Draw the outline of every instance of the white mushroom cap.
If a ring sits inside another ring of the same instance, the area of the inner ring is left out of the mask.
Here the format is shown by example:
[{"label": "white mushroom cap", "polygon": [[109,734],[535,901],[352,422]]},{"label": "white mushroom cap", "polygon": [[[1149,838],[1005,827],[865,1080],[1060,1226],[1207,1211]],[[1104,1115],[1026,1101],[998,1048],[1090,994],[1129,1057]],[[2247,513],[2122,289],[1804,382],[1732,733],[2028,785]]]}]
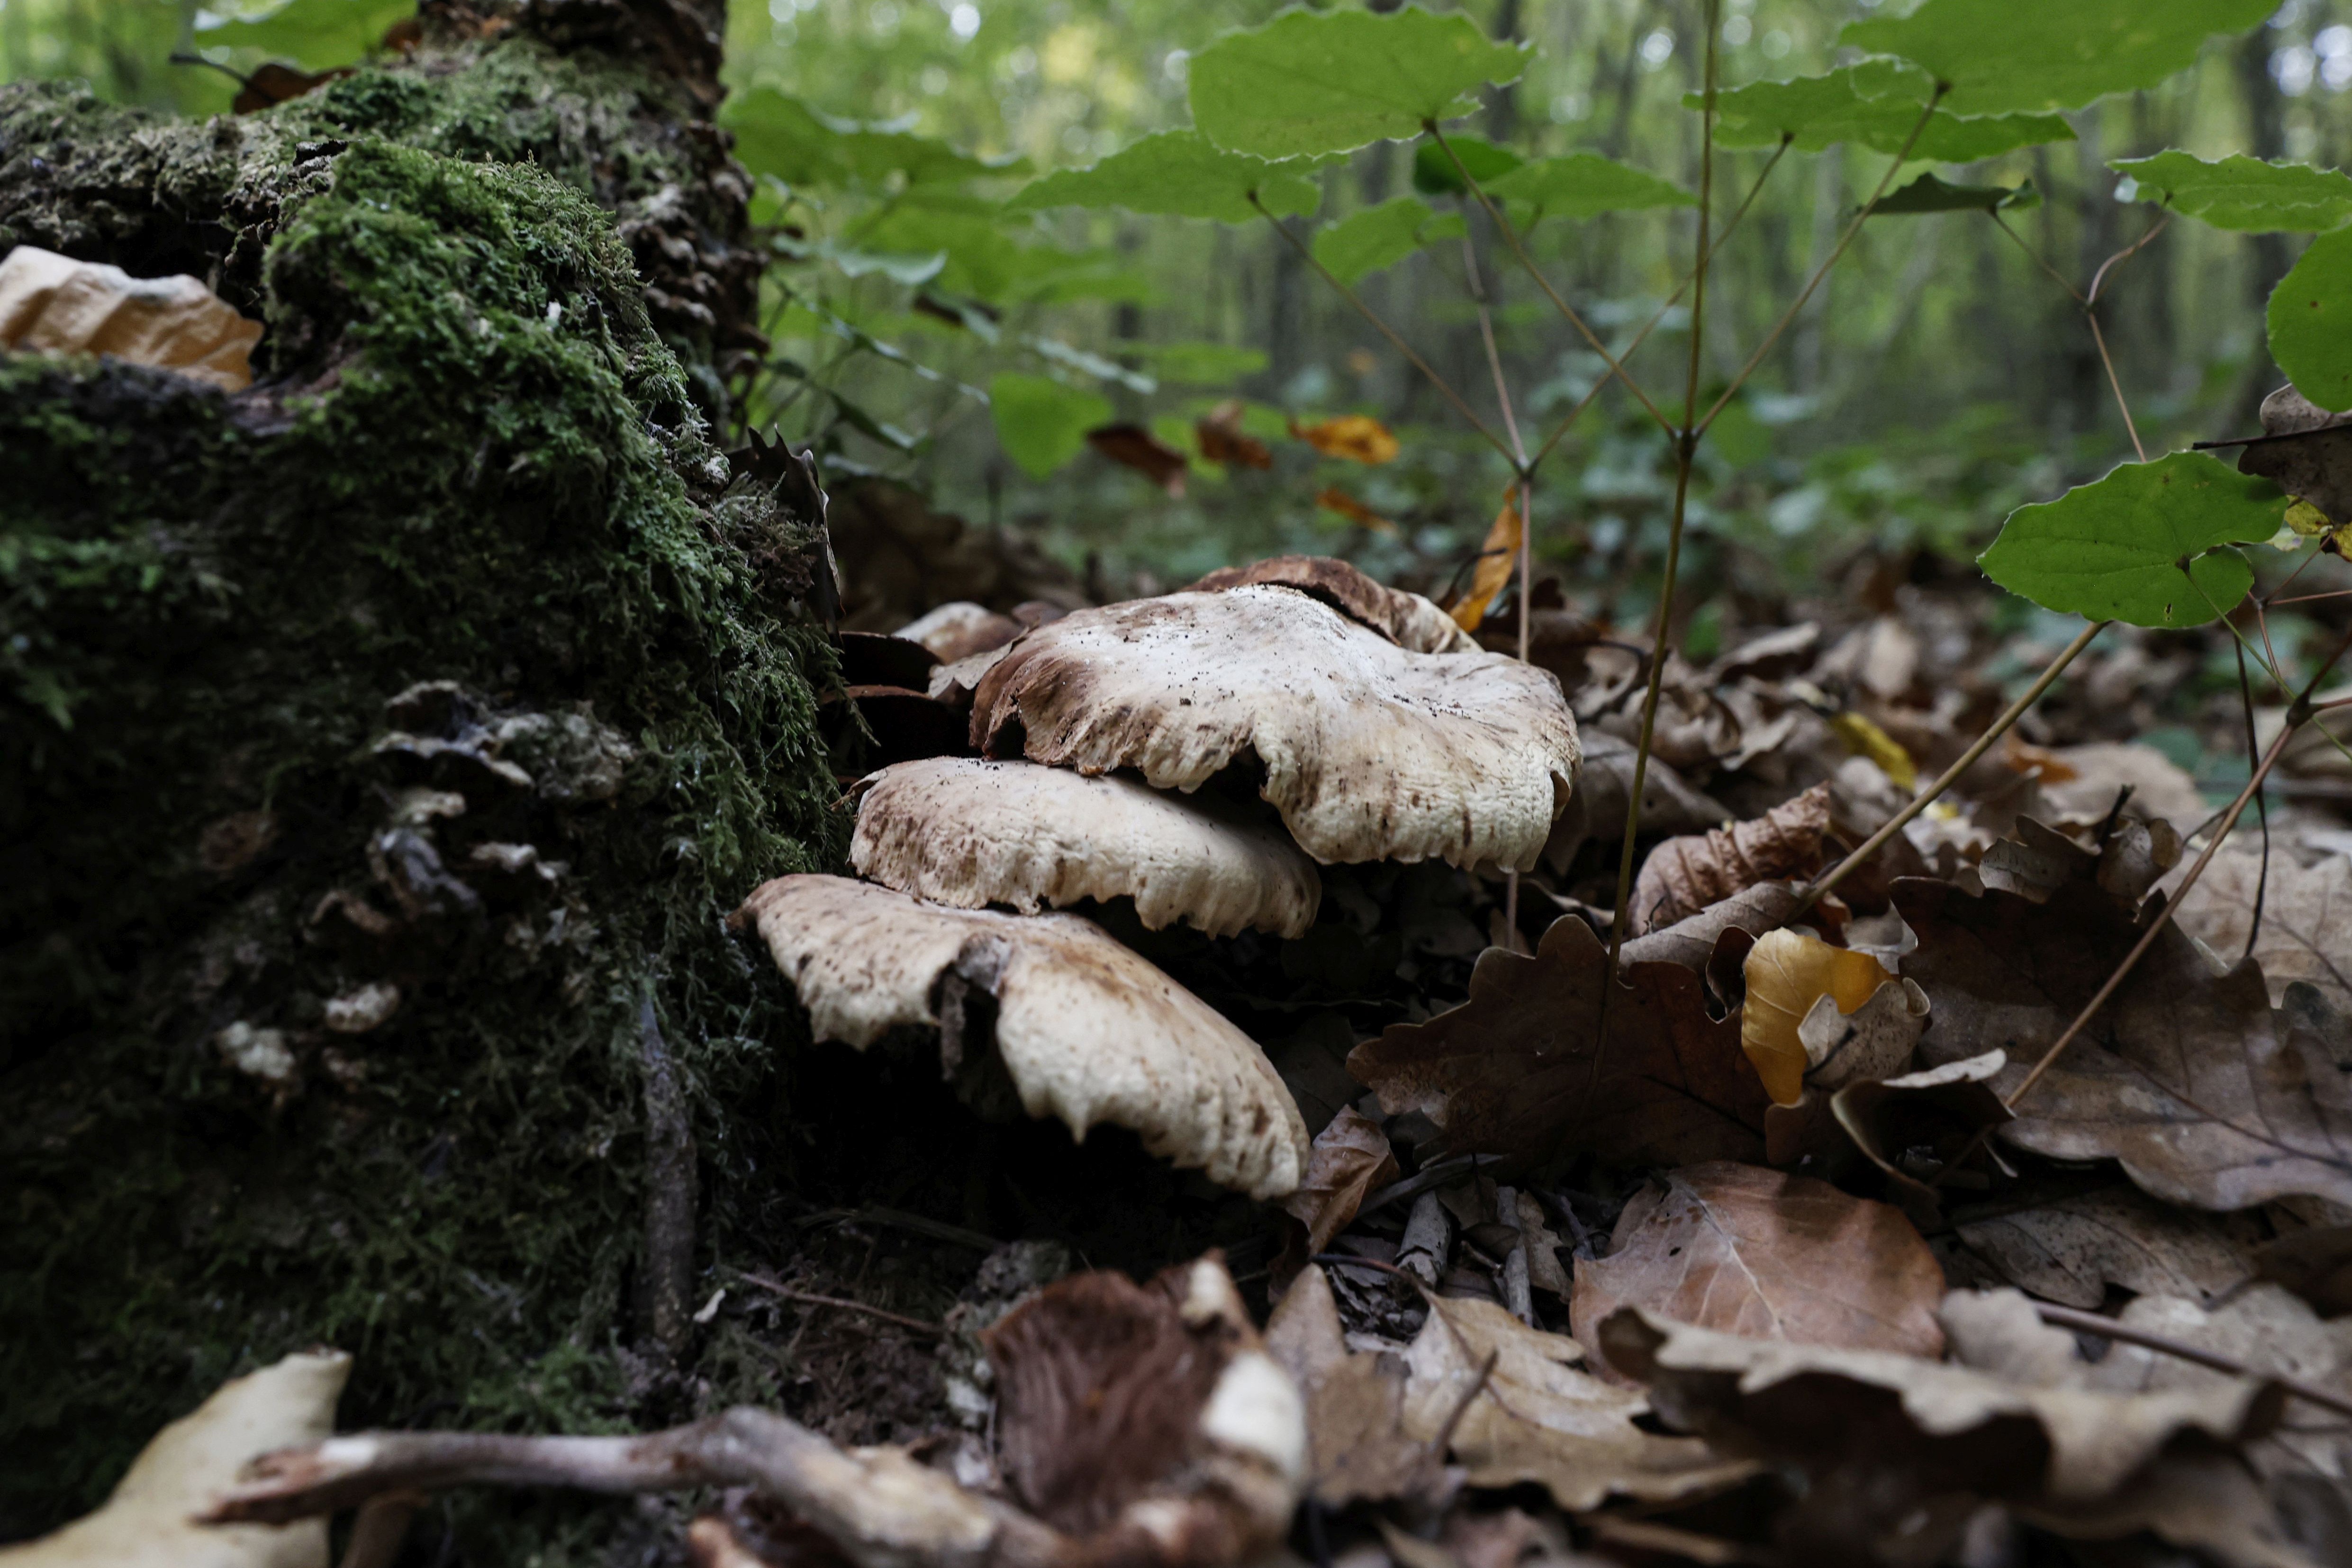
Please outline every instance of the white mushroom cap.
[{"label": "white mushroom cap", "polygon": [[1295,939],[1314,923],[1321,886],[1313,863],[1275,826],[1224,819],[1204,803],[1160,793],[1129,777],[1088,775],[1030,763],[940,756],[892,765],[866,778],[850,856],[860,876],[929,901],[971,909],[999,902],[1033,914],[1042,906],[1131,896],[1143,925],[1156,931],[1180,919],[1215,937],[1254,927]]},{"label": "white mushroom cap", "polygon": [[1249,752],[1265,766],[1262,792],[1307,853],[1325,863],[1443,858],[1458,866],[1533,867],[1572,786],[1580,758],[1574,719],[1553,675],[1494,653],[1414,654],[1292,588],[1255,584],[1220,592],[1189,592],[1079,612],[1025,634],[983,678],[974,696],[971,737],[982,749],[1096,773],[1133,767],[1155,788],[1192,790]]},{"label": "white mushroom cap", "polygon": [[1211,572],[1191,585],[1191,591],[1223,591],[1244,585],[1269,584],[1291,587],[1309,595],[1411,651],[1427,653],[1475,651],[1480,645],[1435,603],[1420,595],[1386,586],[1346,561],[1332,557],[1288,555]]},{"label": "white mushroom cap", "polygon": [[756,889],[742,908],[809,1011],[815,1036],[865,1048],[895,1026],[938,1026],[940,982],[950,972],[995,997],[994,1044],[1026,1113],[1060,1119],[1076,1138],[1101,1121],[1135,1131],[1148,1152],[1264,1201],[1293,1192],[1306,1169],[1310,1138],[1288,1091],[1255,1042],[1172,980],[1085,920],[1067,914],[1021,916],[929,905],[897,891],[842,878],[801,874],[774,879]]},{"label": "white mushroom cap", "polygon": [[940,662],[951,662],[1008,643],[1024,628],[1019,621],[971,601],[954,601],[940,605],[897,630],[894,636],[921,644]]}]

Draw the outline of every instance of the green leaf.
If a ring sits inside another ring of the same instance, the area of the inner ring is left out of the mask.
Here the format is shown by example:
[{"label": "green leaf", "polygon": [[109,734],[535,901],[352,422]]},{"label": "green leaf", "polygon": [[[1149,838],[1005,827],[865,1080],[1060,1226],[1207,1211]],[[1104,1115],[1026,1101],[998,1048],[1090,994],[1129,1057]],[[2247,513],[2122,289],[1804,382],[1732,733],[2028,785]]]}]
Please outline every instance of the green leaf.
[{"label": "green leaf", "polygon": [[991,303],[1050,302],[1080,298],[1135,298],[1149,291],[1145,280],[1127,268],[1115,252],[1102,249],[1073,252],[1047,245],[1025,244],[1005,230],[994,204],[935,189],[910,195],[859,233],[860,248],[874,253],[916,256],[945,251],[948,260],[935,281],[942,290]]},{"label": "green leaf", "polygon": [[1264,372],[1269,361],[1265,351],[1219,343],[1181,342],[1154,344],[1135,343],[1130,350],[1147,361],[1161,382],[1188,385],[1224,385]]},{"label": "green leaf", "polygon": [[992,413],[1001,446],[1013,461],[1034,478],[1044,479],[1069,462],[1084,448],[1086,432],[1112,419],[1112,405],[1098,395],[1072,388],[1047,377],[1007,371],[995,376],[989,384]]},{"label": "green leaf", "polygon": [[[1915,142],[1910,139],[1932,94],[1932,79],[1923,70],[1895,60],[1873,60],[1816,77],[1754,83],[1717,94],[1717,143],[1728,147],[1772,145],[1786,134],[1798,152],[1820,152],[1833,144],[1852,142],[1888,155],[1900,154],[1908,143],[1914,158],[1944,163],[1970,163],[2022,146],[2074,140],[2073,129],[2058,116],[2013,114],[1966,119],[1937,109]],[[1693,92],[1682,100],[1693,111],[1704,108],[1703,96]]]},{"label": "green leaf", "polygon": [[1420,248],[1436,215],[1428,205],[1414,196],[1398,196],[1322,229],[1314,236],[1311,247],[1314,258],[1342,282],[1350,283],[1370,273],[1390,267]]},{"label": "green leaf", "polygon": [[2277,7],[2273,0],[1927,0],[1906,16],[1868,18],[1847,25],[1839,44],[1911,60],[1950,87],[1942,107],[1961,117],[2082,108],[2107,93],[2151,87],[2194,62],[2206,36],[2221,32],[2242,32],[2263,23]]},{"label": "green leaf", "polygon": [[2271,356],[2301,393],[2314,404],[2335,413],[2352,408],[2352,228],[2323,234],[2314,240],[2271,295],[2266,312]]},{"label": "green leaf", "polygon": [[1210,219],[1229,224],[1245,224],[1260,216],[1250,202],[1251,192],[1275,216],[1310,215],[1320,203],[1320,188],[1305,173],[1315,165],[1306,159],[1277,163],[1219,149],[1195,130],[1151,134],[1087,168],[1057,170],[1023,188],[1007,205],[1013,210],[1040,210],[1061,206],[1115,207],[1131,212]]},{"label": "green leaf", "polygon": [[949,259],[945,251],[935,251],[928,255],[882,254],[821,247],[821,255],[845,276],[854,279],[877,274],[907,287],[918,287],[938,277]]},{"label": "green leaf", "polygon": [[791,185],[840,186],[881,184],[894,174],[903,174],[908,184],[958,183],[982,175],[1006,175],[1025,172],[1025,160],[989,161],[963,153],[937,140],[912,134],[897,124],[867,124],[818,113],[798,100],[763,87],[730,95],[719,118],[736,136],[735,154],[754,174],[772,174]]},{"label": "green leaf", "polygon": [[246,48],[292,60],[313,71],[351,64],[378,47],[385,32],[395,23],[416,15],[414,0],[292,0],[274,6],[218,7],[196,12],[195,38],[200,47]]},{"label": "green leaf", "polygon": [[2109,166],[2137,183],[2137,199],[2167,202],[2173,209],[2219,228],[2247,232],[2317,232],[2336,227],[2352,215],[2352,179],[2337,170],[2322,170],[2305,164],[2267,163],[2239,153],[2210,163],[2174,149],[2146,158],[2110,161]]},{"label": "green leaf", "polygon": [[2040,205],[2041,196],[2030,179],[2015,187],[1956,185],[1942,181],[1931,173],[1925,173],[1910,183],[1881,198],[1872,210],[1872,216],[1897,216],[1967,210],[2029,210]]},{"label": "green leaf", "polygon": [[1376,140],[1412,138],[1429,121],[1448,121],[1478,110],[1477,89],[1517,79],[1533,46],[1493,42],[1466,16],[1407,7],[1384,16],[1363,10],[1286,11],[1261,27],[1223,35],[1191,58],[1189,97],[1195,125],[1218,146],[1265,158],[1348,152]]},{"label": "green leaf", "polygon": [[2201,625],[2233,608],[2252,585],[2252,569],[2233,544],[2268,541],[2281,526],[2291,500],[2269,480],[2243,474],[2207,454],[2182,451],[2147,463],[2123,464],[2104,478],[2050,502],[2026,506],[2012,513],[1979,563],[1995,583],[2048,609],[2155,628]]},{"label": "green leaf", "polygon": [[[1483,185],[1521,165],[1525,160],[1517,154],[1478,137],[1465,134],[1448,136],[1443,147],[1433,139],[1424,141],[1416,148],[1411,181],[1415,191],[1424,195],[1465,195],[1469,191],[1460,171],[1464,170]],[[1455,167],[1454,158],[1459,157],[1461,169]],[[1448,156],[1447,146],[1454,156]]]},{"label": "green leaf", "polygon": [[1579,153],[1533,161],[1496,179],[1486,187],[1494,197],[1528,202],[1542,209],[1542,215],[1585,219],[1607,212],[1678,205],[1696,205],[1696,197],[1675,184],[1592,153]]}]

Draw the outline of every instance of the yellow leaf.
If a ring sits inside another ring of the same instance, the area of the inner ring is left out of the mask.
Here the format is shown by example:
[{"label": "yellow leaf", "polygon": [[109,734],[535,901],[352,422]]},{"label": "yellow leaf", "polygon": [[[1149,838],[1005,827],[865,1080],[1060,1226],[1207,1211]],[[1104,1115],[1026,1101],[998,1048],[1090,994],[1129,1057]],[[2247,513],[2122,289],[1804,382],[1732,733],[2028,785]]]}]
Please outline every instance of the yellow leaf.
[{"label": "yellow leaf", "polygon": [[1475,632],[1483,621],[1487,606],[1510,578],[1521,544],[1521,519],[1515,489],[1509,491],[1483,543],[1469,587],[1448,611],[1465,632]]},{"label": "yellow leaf", "polygon": [[1864,756],[1878,765],[1895,784],[1906,790],[1916,789],[1917,776],[1916,764],[1906,750],[1872,720],[1850,710],[1832,716],[1828,722],[1852,754]]},{"label": "yellow leaf", "polygon": [[1801,1096],[1809,1060],[1799,1028],[1807,1014],[1822,995],[1832,995],[1841,1014],[1853,1014],[1892,977],[1872,955],[1835,947],[1807,932],[1782,928],[1759,937],[1745,961],[1746,998],[1741,1018],[1741,1045],[1772,1099],[1781,1105],[1794,1104]]},{"label": "yellow leaf", "polygon": [[110,265],[83,262],[29,246],[19,246],[0,261],[0,348],[64,353],[109,354],[132,363],[169,369],[236,393],[250,386],[249,352],[263,331],[262,323],[246,319],[193,276],[139,279]]},{"label": "yellow leaf", "polygon": [[1397,524],[1375,512],[1372,509],[1338,487],[1326,487],[1317,497],[1318,505],[1384,536],[1395,537],[1401,532]]},{"label": "yellow leaf", "polygon": [[1402,447],[1398,439],[1380,420],[1362,414],[1338,416],[1312,426],[1301,426],[1294,420],[1290,426],[1293,437],[1305,441],[1325,455],[1372,465],[1385,464],[1397,457]]},{"label": "yellow leaf", "polygon": [[2283,517],[2284,525],[2297,534],[2307,538],[2319,536],[2332,531],[2335,525],[2323,511],[2307,500],[2295,500]]}]

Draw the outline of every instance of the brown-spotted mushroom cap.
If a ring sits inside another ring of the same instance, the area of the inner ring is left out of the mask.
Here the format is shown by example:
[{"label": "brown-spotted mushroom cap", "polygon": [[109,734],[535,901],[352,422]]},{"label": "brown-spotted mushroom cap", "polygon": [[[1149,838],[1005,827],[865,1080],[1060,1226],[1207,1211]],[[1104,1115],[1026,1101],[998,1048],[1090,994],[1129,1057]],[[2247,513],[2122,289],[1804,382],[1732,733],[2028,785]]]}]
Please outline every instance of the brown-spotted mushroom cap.
[{"label": "brown-spotted mushroom cap", "polygon": [[1189,591],[1223,591],[1252,584],[1272,584],[1295,588],[1331,606],[1349,617],[1381,633],[1400,647],[1423,654],[1475,651],[1481,646],[1444,610],[1425,596],[1383,585],[1351,563],[1331,557],[1288,555],[1212,572],[1192,584]]},{"label": "brown-spotted mushroom cap", "polygon": [[[1255,1043],[1170,978],[1083,918],[1064,914],[1025,916],[940,907],[870,883],[815,874],[775,879],[756,889],[742,908],[809,1011],[815,1037],[865,1048],[895,1026],[939,1027],[948,976],[994,997],[993,1043],[1026,1113],[1062,1120],[1076,1138],[1103,1121],[1134,1131],[1148,1152],[1264,1201],[1295,1190],[1308,1160],[1309,1134],[1287,1090]],[[986,1042],[956,1040],[966,1056]]]},{"label": "brown-spotted mushroom cap", "polygon": [[1202,802],[1153,790],[1129,776],[1093,776],[1028,763],[939,757],[897,763],[865,779],[850,859],[860,876],[927,900],[969,909],[1005,903],[1025,914],[1088,899],[1132,898],[1142,924],[1155,931],[1181,920],[1215,937],[1253,927],[1294,939],[1313,924],[1321,887],[1314,864],[1275,825],[1235,820]]},{"label": "brown-spotted mushroom cap", "polygon": [[1554,676],[1486,651],[1436,655],[1411,652],[1292,588],[1255,584],[1220,592],[1188,592],[1078,612],[1026,634],[983,678],[974,696],[971,735],[982,751],[1095,773],[1134,768],[1154,787],[1192,790],[1250,752],[1265,768],[1263,790],[1301,847],[1325,864],[1441,858],[1455,865],[1532,868],[1573,784],[1580,756],[1574,720]]}]

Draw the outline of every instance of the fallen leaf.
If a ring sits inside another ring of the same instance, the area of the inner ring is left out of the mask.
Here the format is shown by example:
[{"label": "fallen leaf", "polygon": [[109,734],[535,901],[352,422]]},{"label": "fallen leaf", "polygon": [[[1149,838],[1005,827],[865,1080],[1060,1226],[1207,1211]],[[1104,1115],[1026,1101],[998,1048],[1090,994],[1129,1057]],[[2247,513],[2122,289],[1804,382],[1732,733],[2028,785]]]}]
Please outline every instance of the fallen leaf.
[{"label": "fallen leaf", "polygon": [[194,1518],[236,1480],[249,1460],[275,1449],[319,1441],[332,1432],[335,1405],[352,1366],[348,1354],[330,1351],[297,1353],[222,1385],[192,1413],[163,1428],[139,1455],[100,1509],[35,1542],[0,1549],[0,1561],[12,1568],[327,1568],[329,1541],[324,1520],[278,1525],[250,1523],[224,1528],[199,1526]]},{"label": "fallen leaf", "polygon": [[2347,416],[2318,408],[2290,384],[2279,388],[2264,397],[2259,414],[2266,436],[2300,435],[2302,439],[2250,443],[2240,449],[2237,466],[2242,472],[2270,478],[2290,494],[2315,506],[2330,522],[2352,522],[2352,430]]},{"label": "fallen leaf", "polygon": [[0,347],[15,351],[112,355],[128,363],[170,370],[234,393],[252,384],[248,354],[263,332],[262,323],[243,317],[196,279],[184,275],[142,280],[111,265],[79,261],[27,245],[18,245],[0,261]]},{"label": "fallen leaf", "polygon": [[[1592,1510],[1613,1495],[1654,1502],[1687,1499],[1722,1489],[1752,1473],[1752,1466],[1711,1453],[1704,1443],[1646,1432],[1635,1422],[1649,1410],[1644,1397],[1578,1369],[1584,1349],[1572,1339],[1531,1329],[1493,1301],[1435,1298],[1427,1321],[1407,1352],[1408,1377],[1402,1427],[1407,1436],[1433,1444],[1453,1418],[1449,1451],[1474,1486],[1500,1489],[1528,1482],[1542,1484],[1560,1507],[1573,1512]],[[1476,1380],[1491,1356],[1493,1363],[1482,1384]]]},{"label": "fallen leaf", "polygon": [[257,67],[246,79],[232,102],[232,112],[241,117],[305,95],[326,83],[354,75],[353,68],[344,67],[310,74],[277,62],[267,62]]},{"label": "fallen leaf", "polygon": [[1100,455],[1142,474],[1175,499],[1185,494],[1185,477],[1190,463],[1186,455],[1163,442],[1140,425],[1115,424],[1094,428],[1085,433],[1086,443]]},{"label": "fallen leaf", "polygon": [[1864,757],[1878,765],[1897,786],[1908,792],[1917,787],[1917,768],[1909,752],[1869,717],[1851,710],[1832,715],[1828,721],[1831,729],[1853,755]]},{"label": "fallen leaf", "polygon": [[1815,785],[1759,817],[1695,836],[1671,838],[1654,847],[1643,864],[1630,904],[1635,935],[1674,923],[1759,883],[1811,874],[1821,868],[1824,838],[1831,826],[1831,793],[1825,783]]},{"label": "fallen leaf", "polygon": [[1274,464],[1271,450],[1264,442],[1241,431],[1244,405],[1237,400],[1226,401],[1195,422],[1195,436],[1203,458],[1229,467],[1240,466],[1261,470],[1270,469]]},{"label": "fallen leaf", "polygon": [[[1837,1090],[1831,1100],[1832,1114],[1863,1154],[1893,1178],[1905,1203],[1933,1209],[1939,1201],[1923,1181],[1972,1144],[1980,1131],[2012,1120],[1990,1083],[2008,1064],[2004,1052],[1996,1050],[1887,1079],[1857,1081]],[[1911,1168],[1910,1159],[1922,1154],[1936,1169],[1932,1172]]]},{"label": "fallen leaf", "polygon": [[1805,1077],[1822,1059],[1803,1037],[1804,1027],[1818,1003],[1827,1001],[1840,1016],[1857,1013],[1894,979],[1876,959],[1867,953],[1834,947],[1809,932],[1783,928],[1759,936],[1744,963],[1747,994],[1742,1011],[1740,1045],[1776,1104],[1794,1104],[1803,1090]]},{"label": "fallen leaf", "polygon": [[1981,1501],[1994,1500],[2058,1535],[2101,1541],[2140,1529],[2244,1568],[2309,1568],[2282,1539],[2257,1489],[2228,1450],[2275,1426],[2284,1398],[2276,1384],[2252,1378],[2153,1394],[2119,1394],[2078,1388],[2040,1388],[1909,1356],[1739,1338],[1677,1323],[1628,1306],[1604,1319],[1599,1334],[1611,1363],[1646,1382],[1658,1414],[1672,1426],[1703,1435],[1718,1449],[1801,1468],[1811,1484],[1780,1528],[1783,1550],[1798,1562],[1885,1562],[1875,1544],[1900,1540],[1906,1563],[1937,1562]]},{"label": "fallen leaf", "polygon": [[1507,491],[1502,506],[1483,542],[1474,564],[1470,584],[1450,607],[1450,614],[1464,632],[1475,633],[1484,620],[1489,605],[1509,580],[1517,565],[1523,539],[1523,520],[1516,489]]},{"label": "fallen leaf", "polygon": [[1188,586],[1187,592],[1223,591],[1254,584],[1269,584],[1297,589],[1413,653],[1474,652],[1477,647],[1440,607],[1423,595],[1384,585],[1349,562],[1328,556],[1285,555],[1210,572]]},{"label": "fallen leaf", "polygon": [[1303,440],[1326,456],[1344,458],[1376,467],[1395,459],[1402,447],[1397,438],[1380,420],[1365,415],[1347,415],[1303,426],[1293,420],[1289,428],[1294,438]]},{"label": "fallen leaf", "polygon": [[1399,537],[1401,531],[1396,523],[1375,511],[1370,506],[1336,486],[1327,486],[1316,496],[1318,505],[1385,537]]},{"label": "fallen leaf", "polygon": [[1376,1090],[1389,1113],[1423,1110],[1446,1132],[1446,1147],[1538,1160],[1586,1151],[1612,1163],[1685,1164],[1712,1159],[1757,1160],[1762,1153],[1763,1087],[1739,1045],[1738,1017],[1710,1018],[1698,973],[1676,963],[1626,963],[1607,1010],[1608,1042],[1595,1072],[1596,1038],[1608,953],[1588,926],[1571,916],[1553,922],[1531,957],[1489,948],[1472,971],[1468,1002],[1421,1024],[1395,1024],[1349,1054],[1349,1070]]},{"label": "fallen leaf", "polygon": [[1578,1264],[1571,1307],[1573,1331],[1587,1341],[1619,1306],[1637,1305],[1659,1316],[1751,1338],[1939,1356],[1944,1337],[1934,1313],[1946,1290],[1942,1268],[1911,1223],[1891,1205],[1850,1196],[1824,1182],[1747,1165],[1716,1162],[1671,1172],[1643,1188],[1620,1215],[1607,1256]]},{"label": "fallen leaf", "polygon": [[2158,1203],[2135,1189],[2125,1187],[2066,1197],[1981,1218],[1953,1217],[1960,1239],[2007,1280],[2044,1300],[2084,1309],[2101,1307],[2112,1285],[2143,1295],[2165,1295],[2205,1301],[2244,1282],[2252,1271],[2250,1258],[2209,1217]]},{"label": "fallen leaf", "polygon": [[2279,1237],[2261,1247],[2255,1258],[2255,1272],[2262,1279],[2283,1285],[2312,1304],[2324,1317],[2340,1317],[2352,1312],[2352,1226],[2317,1226]]},{"label": "fallen leaf", "polygon": [[[1596,727],[1580,731],[1584,756],[1576,788],[1566,807],[1554,823],[1543,853],[1544,864],[1557,874],[1566,874],[1579,849],[1591,838],[1612,845],[1621,843],[1632,790],[1635,753],[1634,742]],[[1654,755],[1644,771],[1641,826],[1646,833],[1676,834],[1706,830],[1725,823],[1732,815],[1727,808],[1689,784],[1673,765]]]},{"label": "fallen leaf", "polygon": [[1620,956],[1629,962],[1676,963],[1703,974],[1707,973],[1726,932],[1738,930],[1751,939],[1783,926],[1797,915],[1800,894],[1794,883],[1769,882],[1756,885],[1672,925],[1627,941]]},{"label": "fallen leaf", "polygon": [[1379,1124],[1352,1108],[1343,1108],[1313,1141],[1305,1174],[1298,1188],[1283,1201],[1282,1208],[1305,1228],[1307,1254],[1323,1253],[1332,1238],[1352,1223],[1366,1195],[1398,1178],[1399,1169],[1390,1143]]},{"label": "fallen leaf", "polygon": [[1305,1397],[1308,1439],[1307,1491],[1322,1506],[1338,1509],[1356,1500],[1377,1500],[1436,1491],[1437,1466],[1426,1442],[1407,1436],[1402,1429],[1406,1372],[1402,1357],[1349,1352],[1328,1279],[1319,1266],[1308,1264],[1286,1291],[1266,1329],[1266,1349],[1288,1372]]},{"label": "fallen leaf", "polygon": [[2300,980],[2314,985],[2339,1007],[2352,1007],[2352,857],[2332,854],[2307,867],[2282,848],[2270,854],[2267,887],[2263,887],[2262,852],[2231,846],[2219,852],[2177,910],[2174,921],[2227,965],[2245,955],[2258,890],[2262,898],[2261,923],[2251,956],[2261,965],[2273,1004],[2283,999],[2287,984]]},{"label": "fallen leaf", "polygon": [[[2137,1185],[2167,1201],[2229,1210],[2294,1194],[2352,1201],[2352,1037],[2316,991],[2296,985],[2274,1013],[2258,966],[2248,963],[2216,975],[2188,935],[2168,925],[2088,1028],[2018,1110],[2001,1137],[2033,1152],[2065,1160],[2117,1158]],[[2089,882],[2072,881],[2042,904],[1998,889],[1974,897],[1948,885],[1916,879],[1895,884],[1895,906],[1919,941],[1904,969],[1929,995],[1934,1019],[1921,1049],[1936,1064],[2001,1048],[2009,1061],[1993,1086],[2009,1093],[2086,1003],[2139,937],[2127,906]]]},{"label": "fallen leaf", "polygon": [[2212,813],[2191,776],[2158,748],[2142,742],[2101,742],[2057,748],[2053,753],[2071,776],[2063,781],[2045,779],[2041,787],[2047,816],[2072,822],[2095,822],[2107,816],[2126,787],[2131,791],[2123,809],[2130,816],[2167,820],[2180,835],[2189,834]]}]

